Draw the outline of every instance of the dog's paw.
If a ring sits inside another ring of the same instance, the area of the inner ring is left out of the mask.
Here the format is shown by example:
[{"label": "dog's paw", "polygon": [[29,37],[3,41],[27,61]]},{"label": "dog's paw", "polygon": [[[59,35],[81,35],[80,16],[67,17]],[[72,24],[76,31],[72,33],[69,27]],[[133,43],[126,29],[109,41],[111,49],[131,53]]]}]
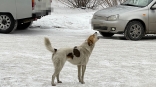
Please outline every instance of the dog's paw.
[{"label": "dog's paw", "polygon": [[81,80],[78,76],[78,81],[81,82]]},{"label": "dog's paw", "polygon": [[84,80],[83,82],[82,80],[81,84],[85,84]]},{"label": "dog's paw", "polygon": [[58,83],[62,83],[62,81],[58,81]]},{"label": "dog's paw", "polygon": [[57,85],[53,83],[50,85],[55,86]]}]

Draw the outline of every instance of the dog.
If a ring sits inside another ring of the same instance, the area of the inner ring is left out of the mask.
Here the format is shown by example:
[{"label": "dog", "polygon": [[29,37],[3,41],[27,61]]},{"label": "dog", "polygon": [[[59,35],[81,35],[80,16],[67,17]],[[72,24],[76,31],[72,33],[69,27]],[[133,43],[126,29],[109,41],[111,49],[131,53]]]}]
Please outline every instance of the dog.
[{"label": "dog", "polygon": [[52,86],[56,86],[55,82],[54,84],[55,77],[57,77],[57,81],[58,83],[62,83],[59,78],[60,71],[61,71],[66,61],[68,61],[73,64],[76,65],[77,65],[78,71],[78,79],[80,83],[85,84],[84,79],[84,75],[86,68],[86,66],[89,60],[89,58],[95,45],[95,44],[99,39],[97,35],[97,32],[93,33],[95,34],[89,36],[85,42],[83,42],[80,46],[76,46],[72,48],[64,48],[58,49],[58,50],[52,47],[50,41],[46,36],[44,40],[46,48],[46,49],[50,51],[53,55],[52,54],[52,59],[54,66],[54,70],[55,70],[52,76],[51,86],[52,84]]}]

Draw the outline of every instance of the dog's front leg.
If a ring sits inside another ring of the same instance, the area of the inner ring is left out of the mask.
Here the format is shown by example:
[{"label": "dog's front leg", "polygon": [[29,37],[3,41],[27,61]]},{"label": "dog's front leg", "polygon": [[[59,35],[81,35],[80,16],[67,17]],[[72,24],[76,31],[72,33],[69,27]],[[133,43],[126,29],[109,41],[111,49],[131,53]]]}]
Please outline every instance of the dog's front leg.
[{"label": "dog's front leg", "polygon": [[85,84],[84,80],[84,76],[86,68],[86,65],[82,65],[82,79],[81,83],[84,84]]},{"label": "dog's front leg", "polygon": [[78,79],[80,83],[81,81],[81,65],[77,65],[78,69]]}]

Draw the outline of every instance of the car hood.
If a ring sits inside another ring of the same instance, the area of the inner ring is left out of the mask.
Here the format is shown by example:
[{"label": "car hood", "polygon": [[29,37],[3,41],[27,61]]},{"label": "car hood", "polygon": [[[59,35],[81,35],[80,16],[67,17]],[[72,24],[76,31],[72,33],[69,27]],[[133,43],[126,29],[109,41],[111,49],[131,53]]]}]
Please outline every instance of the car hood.
[{"label": "car hood", "polygon": [[110,7],[97,11],[94,15],[101,16],[106,16],[107,17],[113,15],[125,13],[130,11],[139,9],[140,7],[127,6],[121,5],[116,5],[118,6]]}]

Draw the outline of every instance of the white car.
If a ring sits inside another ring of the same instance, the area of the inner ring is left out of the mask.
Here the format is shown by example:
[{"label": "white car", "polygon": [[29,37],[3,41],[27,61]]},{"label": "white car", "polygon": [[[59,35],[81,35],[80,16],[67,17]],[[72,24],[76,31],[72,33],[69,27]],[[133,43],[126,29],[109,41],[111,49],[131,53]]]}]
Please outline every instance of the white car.
[{"label": "white car", "polygon": [[21,29],[25,29],[29,27],[32,23],[34,21],[42,17],[43,16],[45,16],[49,14],[53,9],[51,8],[51,4],[52,0],[0,0],[0,33],[9,33],[16,29],[16,28]]},{"label": "white car", "polygon": [[93,29],[99,31],[102,36],[106,37],[110,37],[114,35],[115,34],[124,34],[124,35],[126,39],[135,40],[140,40],[146,34],[156,34],[156,0],[126,0],[125,2],[119,5],[112,7],[110,7],[97,11],[94,15],[92,19],[92,25]]}]

